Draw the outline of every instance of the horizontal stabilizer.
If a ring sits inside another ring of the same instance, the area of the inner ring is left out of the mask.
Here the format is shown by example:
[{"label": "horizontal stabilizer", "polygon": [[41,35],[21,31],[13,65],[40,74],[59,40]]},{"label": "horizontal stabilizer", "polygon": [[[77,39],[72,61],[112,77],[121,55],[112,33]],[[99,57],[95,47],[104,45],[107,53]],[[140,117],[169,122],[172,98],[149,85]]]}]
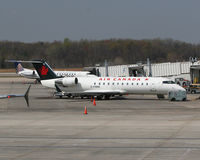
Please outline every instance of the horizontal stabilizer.
[{"label": "horizontal stabilizer", "polygon": [[5,62],[10,62],[15,63],[13,62],[26,63],[44,63],[40,60],[36,60],[30,61],[16,60],[5,60]]}]

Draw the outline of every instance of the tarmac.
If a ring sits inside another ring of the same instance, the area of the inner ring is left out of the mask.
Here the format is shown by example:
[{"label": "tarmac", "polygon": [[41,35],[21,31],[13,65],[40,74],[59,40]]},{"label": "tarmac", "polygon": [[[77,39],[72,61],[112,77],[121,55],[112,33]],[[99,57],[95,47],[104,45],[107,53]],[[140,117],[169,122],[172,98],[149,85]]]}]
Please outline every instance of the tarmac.
[{"label": "tarmac", "polygon": [[[158,100],[156,96],[142,95],[130,95],[121,97],[117,97],[110,100],[106,100],[96,101],[95,107],[89,99],[82,99],[78,98],[72,99],[65,98],[61,99],[53,97],[53,90],[42,87],[40,84],[34,84],[34,80],[29,80],[22,78],[10,77],[0,78],[0,94],[23,94],[31,82],[32,86],[29,95],[30,107],[28,108],[23,98],[4,99],[0,99],[0,160],[10,159],[14,160],[18,159],[23,160],[56,160],[54,159],[64,160],[68,159],[73,160],[80,160],[84,159],[91,160],[177,160],[200,160],[200,105],[199,95],[188,95],[188,100],[184,102],[172,102],[166,99],[162,100]],[[87,106],[88,115],[84,115],[84,109]]]}]

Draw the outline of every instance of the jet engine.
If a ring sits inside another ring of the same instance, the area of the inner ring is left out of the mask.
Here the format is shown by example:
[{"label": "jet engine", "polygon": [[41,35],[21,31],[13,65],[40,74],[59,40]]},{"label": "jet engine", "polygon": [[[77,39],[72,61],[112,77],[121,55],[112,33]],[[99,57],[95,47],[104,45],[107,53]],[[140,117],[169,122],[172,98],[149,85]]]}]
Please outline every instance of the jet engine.
[{"label": "jet engine", "polygon": [[74,77],[65,77],[67,78],[63,78],[62,81],[62,85],[67,87],[76,85],[77,83],[78,85],[78,78]]}]

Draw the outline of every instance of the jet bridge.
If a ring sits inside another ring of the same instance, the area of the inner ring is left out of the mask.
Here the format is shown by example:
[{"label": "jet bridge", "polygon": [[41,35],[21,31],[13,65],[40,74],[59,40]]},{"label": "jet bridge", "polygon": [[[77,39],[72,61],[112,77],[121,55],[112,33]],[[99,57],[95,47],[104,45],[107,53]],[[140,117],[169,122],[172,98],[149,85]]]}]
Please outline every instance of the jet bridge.
[{"label": "jet bridge", "polygon": [[129,75],[131,77],[141,77],[145,76],[145,73],[142,65],[138,65],[136,66],[132,66],[128,67]]},{"label": "jet bridge", "polygon": [[200,65],[191,65],[190,70],[191,81],[193,84],[200,83]]},{"label": "jet bridge", "polygon": [[[120,65],[112,66],[108,66],[108,75],[111,77],[141,77],[145,76],[145,72],[143,67],[144,67],[143,65],[135,64],[133,65]],[[106,72],[106,68],[103,66],[98,66],[94,67],[85,67],[84,70],[89,71],[98,76],[106,77],[107,76]]]}]

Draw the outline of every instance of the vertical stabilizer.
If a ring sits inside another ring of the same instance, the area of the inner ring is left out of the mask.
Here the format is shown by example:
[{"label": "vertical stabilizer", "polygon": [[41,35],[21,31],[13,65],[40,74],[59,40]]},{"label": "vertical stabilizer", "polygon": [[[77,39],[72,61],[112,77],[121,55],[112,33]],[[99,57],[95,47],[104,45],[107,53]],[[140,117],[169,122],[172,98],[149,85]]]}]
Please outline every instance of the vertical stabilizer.
[{"label": "vertical stabilizer", "polygon": [[20,73],[19,72],[24,70],[23,65],[22,67],[21,63],[16,61],[17,62],[14,62],[15,67],[16,71],[16,73]]},{"label": "vertical stabilizer", "polygon": [[33,61],[32,63],[37,72],[40,77],[41,80],[45,80],[59,78],[51,68],[44,60],[39,60],[41,61]]}]

